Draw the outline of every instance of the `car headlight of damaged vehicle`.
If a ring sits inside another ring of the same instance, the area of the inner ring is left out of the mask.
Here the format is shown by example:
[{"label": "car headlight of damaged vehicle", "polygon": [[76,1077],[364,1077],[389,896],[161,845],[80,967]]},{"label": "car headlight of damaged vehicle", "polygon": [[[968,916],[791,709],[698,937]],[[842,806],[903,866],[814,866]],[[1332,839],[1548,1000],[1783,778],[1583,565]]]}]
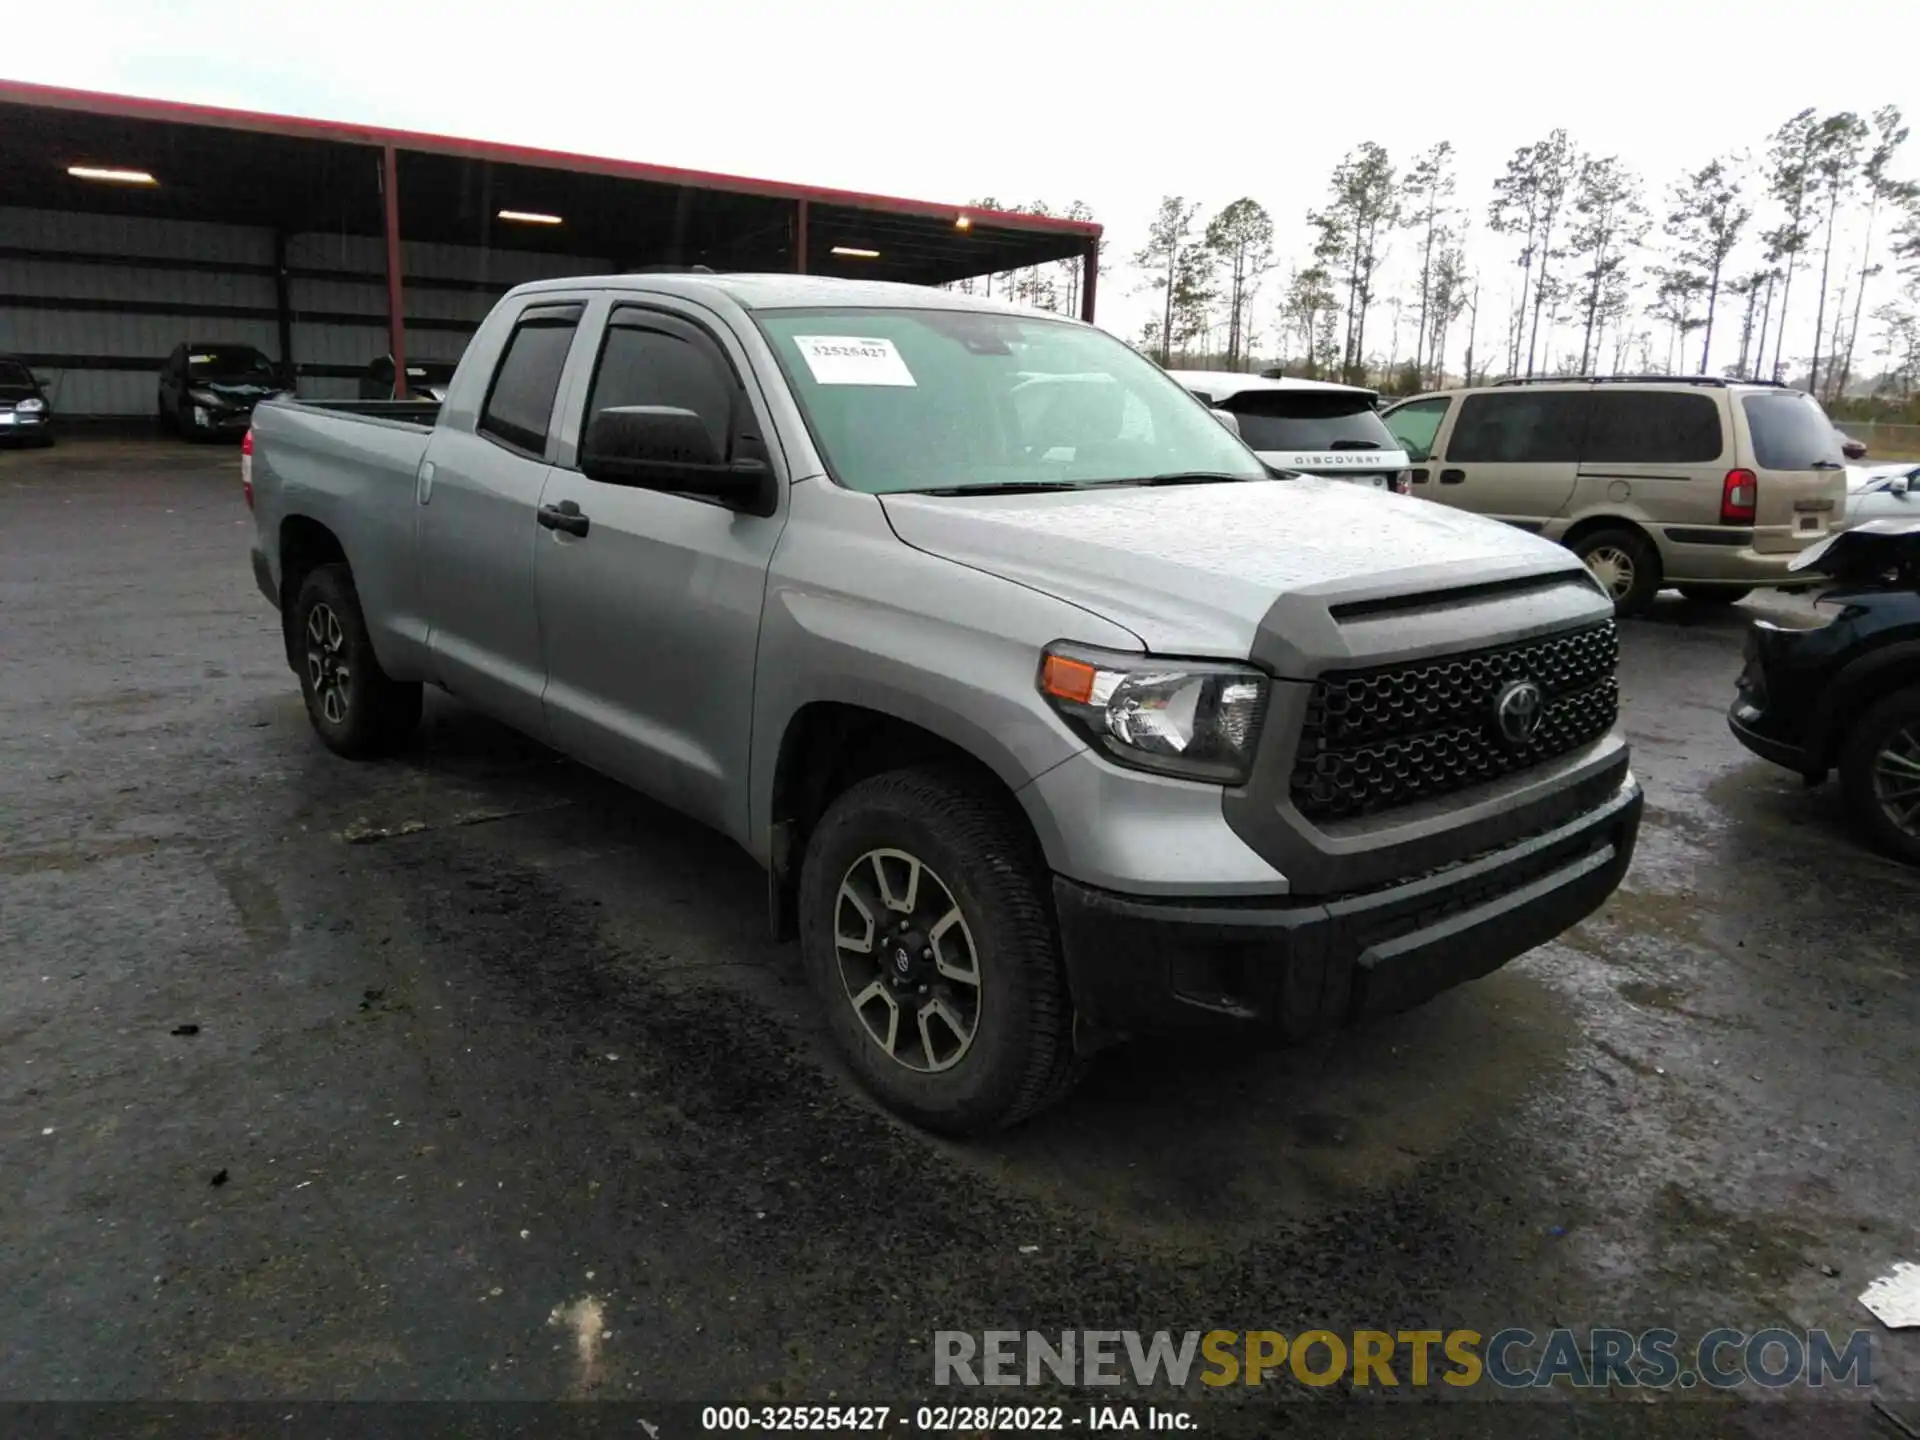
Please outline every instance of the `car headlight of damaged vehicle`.
[{"label": "car headlight of damaged vehicle", "polygon": [[38,414],[47,410],[44,400],[34,397],[29,397],[16,403],[12,408],[17,412],[23,414]]},{"label": "car headlight of damaged vehicle", "polygon": [[1047,649],[1040,671],[1039,688],[1068,722],[1106,755],[1119,763],[1168,775],[1227,784],[1243,784],[1250,772],[1268,696],[1268,677],[1251,666],[1117,653],[1057,644]]}]

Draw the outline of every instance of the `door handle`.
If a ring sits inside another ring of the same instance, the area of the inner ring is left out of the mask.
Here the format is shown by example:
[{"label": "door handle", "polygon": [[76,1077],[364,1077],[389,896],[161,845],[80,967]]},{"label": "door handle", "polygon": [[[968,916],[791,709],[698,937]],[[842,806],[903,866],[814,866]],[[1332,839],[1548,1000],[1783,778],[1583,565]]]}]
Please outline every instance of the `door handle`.
[{"label": "door handle", "polygon": [[581,513],[577,502],[566,500],[555,506],[541,505],[537,512],[537,521],[541,527],[564,532],[579,537],[587,536],[590,526],[590,518]]},{"label": "door handle", "polygon": [[1456,468],[1447,468],[1439,471],[1439,480],[1441,484],[1457,484],[1463,482],[1466,478],[1466,471]]}]

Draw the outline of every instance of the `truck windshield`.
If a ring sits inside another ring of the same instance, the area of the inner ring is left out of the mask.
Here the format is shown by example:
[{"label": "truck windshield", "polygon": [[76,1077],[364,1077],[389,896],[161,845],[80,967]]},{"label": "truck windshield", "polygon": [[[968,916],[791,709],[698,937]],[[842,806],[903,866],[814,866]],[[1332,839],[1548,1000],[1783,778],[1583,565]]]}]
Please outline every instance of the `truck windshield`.
[{"label": "truck windshield", "polygon": [[755,316],[779,358],[829,470],[840,484],[868,493],[1044,487],[1049,489],[1202,477],[1235,480],[1267,479],[1267,471],[1235,436],[1153,364],[1102,331],[1060,321],[971,311],[860,308],[765,311]]}]

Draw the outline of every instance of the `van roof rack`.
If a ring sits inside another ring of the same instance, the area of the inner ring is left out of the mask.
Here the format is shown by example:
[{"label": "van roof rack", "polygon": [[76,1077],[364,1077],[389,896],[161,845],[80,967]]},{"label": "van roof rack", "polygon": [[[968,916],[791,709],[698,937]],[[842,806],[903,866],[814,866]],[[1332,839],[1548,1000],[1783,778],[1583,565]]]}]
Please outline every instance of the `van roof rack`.
[{"label": "van roof rack", "polygon": [[1514,386],[1559,383],[1647,383],[1652,382],[1726,388],[1736,385],[1791,389],[1781,381],[1696,375],[1646,374],[1630,374],[1512,377],[1493,382],[1497,386]]}]

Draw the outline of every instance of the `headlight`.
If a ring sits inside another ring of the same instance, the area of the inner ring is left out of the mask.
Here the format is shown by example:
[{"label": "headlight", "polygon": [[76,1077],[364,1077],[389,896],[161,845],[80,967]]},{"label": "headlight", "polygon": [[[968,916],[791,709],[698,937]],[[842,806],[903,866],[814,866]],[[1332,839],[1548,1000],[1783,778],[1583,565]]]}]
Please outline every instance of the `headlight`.
[{"label": "headlight", "polygon": [[205,407],[214,408],[225,408],[228,402],[210,390],[202,389],[189,389],[188,394],[189,399],[195,403]]},{"label": "headlight", "polygon": [[1243,784],[1250,772],[1268,692],[1267,676],[1244,665],[1118,654],[1062,644],[1049,647],[1040,666],[1039,689],[1070,723],[1115,761],[1159,773],[1226,784]]},{"label": "headlight", "polygon": [[17,413],[32,414],[44,412],[47,408],[44,400],[36,397],[29,397],[16,403],[13,408]]}]

